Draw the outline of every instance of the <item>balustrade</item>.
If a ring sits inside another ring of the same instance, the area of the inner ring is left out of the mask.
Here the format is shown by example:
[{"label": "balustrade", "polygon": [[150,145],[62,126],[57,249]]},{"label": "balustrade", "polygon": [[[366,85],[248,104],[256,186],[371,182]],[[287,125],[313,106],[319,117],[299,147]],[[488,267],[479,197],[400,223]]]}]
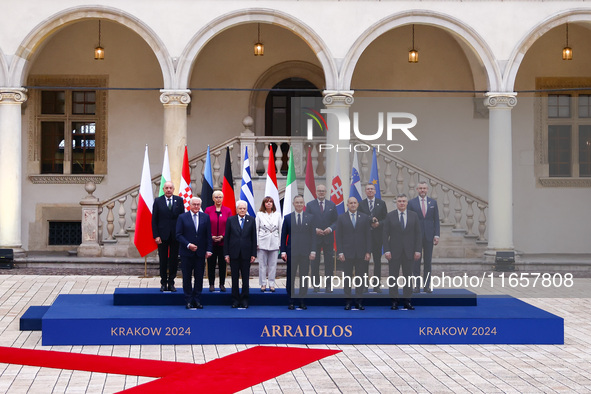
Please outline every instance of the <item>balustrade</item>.
[{"label": "balustrade", "polygon": [[[488,205],[486,201],[404,160],[389,152],[379,152],[377,156],[382,199],[386,201],[390,210],[395,209],[394,199],[397,194],[406,193],[410,199],[416,196],[416,185],[422,181],[427,181],[430,186],[430,197],[439,201],[441,223],[459,231],[464,230],[466,237],[475,239],[479,243],[486,243],[486,212]],[[269,146],[274,145],[275,164],[281,190],[283,186],[291,147],[297,176],[303,186],[306,172],[306,159],[309,148],[317,182],[326,175],[324,152],[319,150],[319,144],[325,142],[320,140],[309,141],[303,137],[278,137],[256,136],[250,131],[247,117],[244,122],[245,130],[242,134],[210,148],[214,188],[218,189],[222,187],[226,147],[229,147],[231,165],[237,193],[240,184],[244,151],[244,147],[248,146],[252,182],[264,182],[269,155]],[[98,211],[97,232],[99,245],[117,242],[117,238],[126,235],[128,231],[135,231],[135,221],[137,216],[139,184],[120,192],[108,199],[98,202]],[[206,153],[205,151],[190,160],[189,165],[193,195],[200,195],[204,174]],[[361,183],[367,183],[371,172],[372,152],[359,152]],[[160,180],[160,173],[152,178],[153,192],[157,193]],[[477,235],[474,231],[475,218],[474,203],[478,210],[478,218]],[[119,227],[115,233],[115,206],[118,202],[117,219]],[[348,187],[348,182],[343,179],[344,187]]]}]

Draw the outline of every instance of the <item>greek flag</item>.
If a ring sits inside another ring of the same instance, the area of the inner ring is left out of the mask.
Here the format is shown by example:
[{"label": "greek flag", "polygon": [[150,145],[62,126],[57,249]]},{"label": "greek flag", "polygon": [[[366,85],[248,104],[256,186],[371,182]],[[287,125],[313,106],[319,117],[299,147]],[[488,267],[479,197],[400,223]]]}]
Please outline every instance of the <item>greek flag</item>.
[{"label": "greek flag", "polygon": [[242,176],[242,180],[240,192],[240,200],[247,201],[247,213],[251,216],[256,216],[254,208],[254,199],[250,168],[248,154],[248,149],[249,148],[245,147],[245,152],[243,166]]}]

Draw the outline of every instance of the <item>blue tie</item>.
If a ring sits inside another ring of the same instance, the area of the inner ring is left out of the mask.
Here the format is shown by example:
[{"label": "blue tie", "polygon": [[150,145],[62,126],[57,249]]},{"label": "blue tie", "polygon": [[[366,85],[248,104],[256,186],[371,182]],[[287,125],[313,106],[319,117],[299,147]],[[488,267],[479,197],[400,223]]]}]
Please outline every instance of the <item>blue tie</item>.
[{"label": "blue tie", "polygon": [[243,229],[244,223],[244,218],[243,216],[240,220],[240,225],[241,229]]},{"label": "blue tie", "polygon": [[351,219],[353,227],[355,228],[356,226],[356,216],[353,212],[351,215]]}]

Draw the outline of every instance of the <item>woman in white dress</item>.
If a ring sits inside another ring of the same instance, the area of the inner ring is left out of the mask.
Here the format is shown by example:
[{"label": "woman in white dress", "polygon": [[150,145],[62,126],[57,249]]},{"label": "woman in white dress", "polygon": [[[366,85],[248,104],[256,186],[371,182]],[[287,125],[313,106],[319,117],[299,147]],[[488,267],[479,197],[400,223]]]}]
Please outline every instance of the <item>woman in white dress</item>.
[{"label": "woman in white dress", "polygon": [[279,247],[280,247],[281,214],[277,210],[274,201],[272,197],[266,196],[263,200],[259,211],[256,215],[257,236],[257,243],[259,266],[259,284],[263,293],[266,289],[268,283],[271,292],[275,292],[275,280]]}]

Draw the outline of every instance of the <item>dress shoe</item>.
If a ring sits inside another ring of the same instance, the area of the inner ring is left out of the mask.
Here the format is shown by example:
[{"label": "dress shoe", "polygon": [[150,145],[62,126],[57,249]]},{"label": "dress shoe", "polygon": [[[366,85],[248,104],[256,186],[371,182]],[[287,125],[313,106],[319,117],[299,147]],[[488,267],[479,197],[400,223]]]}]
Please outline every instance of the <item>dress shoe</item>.
[{"label": "dress shoe", "polygon": [[410,310],[415,310],[414,306],[409,302],[406,302],[404,306],[405,306],[405,309]]},{"label": "dress shoe", "polygon": [[239,306],[239,304],[237,303],[233,303],[232,306],[232,308],[238,308]]},{"label": "dress shoe", "polygon": [[307,310],[307,307],[305,303],[300,303],[299,309],[300,308],[302,310]]},{"label": "dress shoe", "polygon": [[320,291],[319,287],[314,287],[314,293],[318,293]]},{"label": "dress shoe", "polygon": [[241,306],[242,308],[247,309],[249,308],[249,306],[247,302],[243,302]]},{"label": "dress shoe", "polygon": [[198,302],[194,304],[194,307],[197,309],[203,309],[203,305]]},{"label": "dress shoe", "polygon": [[167,286],[163,285],[162,285],[160,289],[161,292],[167,291]]},{"label": "dress shoe", "polygon": [[356,307],[356,309],[361,310],[365,310],[365,307],[361,304],[357,304]]},{"label": "dress shoe", "polygon": [[392,310],[398,310],[398,302],[394,301],[392,304],[391,309]]},{"label": "dress shoe", "polygon": [[426,288],[424,289],[425,293],[433,293],[433,290],[430,288]]},{"label": "dress shoe", "polygon": [[344,309],[347,310],[351,310],[351,304],[348,303],[346,304]]},{"label": "dress shoe", "polygon": [[333,291],[334,290],[330,289],[327,288],[325,292],[328,293],[333,293]]},{"label": "dress shoe", "polygon": [[261,292],[265,292],[266,288],[265,286],[261,286]]},{"label": "dress shoe", "polygon": [[226,292],[226,289],[224,285],[220,285],[220,291],[222,292]]},{"label": "dress shoe", "polygon": [[186,309],[193,309],[193,307],[192,303],[187,303],[186,305]]},{"label": "dress shoe", "polygon": [[414,288],[413,291],[413,293],[420,293],[420,288]]},{"label": "dress shoe", "polygon": [[374,290],[374,292],[378,293],[382,293],[382,291],[381,287],[375,287]]},{"label": "dress shoe", "polygon": [[174,284],[170,285],[169,284],[168,290],[172,292],[177,292],[176,288],[175,288]]},{"label": "dress shoe", "polygon": [[271,292],[275,292],[275,287],[271,287],[270,290]]},{"label": "dress shoe", "polygon": [[215,289],[214,285],[210,285],[209,287],[209,291],[212,292],[216,291],[215,290]]},{"label": "dress shoe", "polygon": [[294,304],[292,303],[290,303],[288,307],[289,310],[294,310],[295,308]]}]

